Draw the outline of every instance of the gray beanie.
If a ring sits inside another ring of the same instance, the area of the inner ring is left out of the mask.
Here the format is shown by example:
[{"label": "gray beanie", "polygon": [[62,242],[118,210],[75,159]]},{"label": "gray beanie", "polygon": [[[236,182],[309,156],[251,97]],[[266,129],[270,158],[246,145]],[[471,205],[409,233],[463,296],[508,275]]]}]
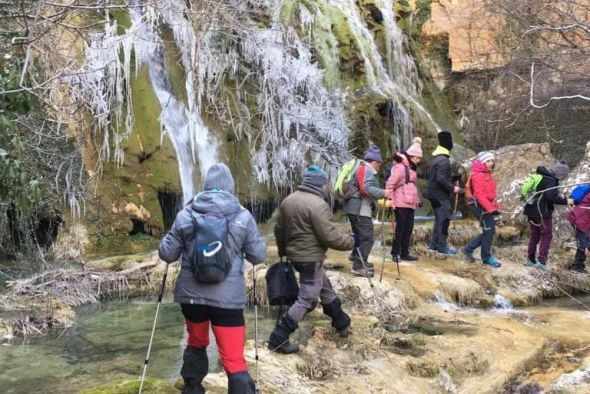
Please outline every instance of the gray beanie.
[{"label": "gray beanie", "polygon": [[234,194],[234,181],[230,170],[225,164],[221,163],[217,163],[209,168],[205,177],[204,184],[204,189],[205,191],[216,189],[230,193]]},{"label": "gray beanie", "polygon": [[302,185],[309,186],[321,187],[328,183],[328,179],[326,175],[322,169],[316,166],[309,166],[304,174]]},{"label": "gray beanie", "polygon": [[549,171],[553,173],[558,180],[562,180],[567,177],[567,176],[569,172],[569,167],[565,161],[561,160],[560,160],[553,166],[549,168]]}]

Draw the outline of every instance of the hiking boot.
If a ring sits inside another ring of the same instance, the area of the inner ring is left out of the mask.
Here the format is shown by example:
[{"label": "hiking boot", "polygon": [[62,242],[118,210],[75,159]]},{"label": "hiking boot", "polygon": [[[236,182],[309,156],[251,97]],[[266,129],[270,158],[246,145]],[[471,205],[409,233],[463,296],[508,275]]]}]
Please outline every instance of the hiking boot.
[{"label": "hiking boot", "polygon": [[342,337],[347,337],[349,334],[349,329],[351,322],[350,316],[343,311],[341,307],[341,301],[337,296],[332,302],[328,304],[322,305],[324,314],[332,318],[331,324],[340,335]]},{"label": "hiking boot", "polygon": [[495,257],[491,256],[484,260],[483,259],[483,264],[492,267],[500,267],[501,265],[501,264]]},{"label": "hiking boot", "polygon": [[535,266],[537,268],[543,271],[547,271],[547,267],[545,263],[544,262],[538,261]]},{"label": "hiking boot", "polygon": [[401,255],[401,260],[406,261],[418,261],[418,257],[412,255],[408,253],[409,254],[403,255]]},{"label": "hiking boot", "polygon": [[354,268],[354,266],[351,270],[352,274],[358,276],[366,277],[370,277],[370,278],[374,277],[374,270],[368,269],[367,268],[366,272],[364,268]]},{"label": "hiking boot", "polygon": [[534,259],[527,259],[527,260],[524,264],[525,266],[530,267],[537,267],[538,262]]},{"label": "hiking boot", "polygon": [[456,249],[452,247],[448,246],[442,249],[438,249],[438,252],[445,255],[456,255],[457,253]]},{"label": "hiking boot", "polygon": [[462,253],[467,261],[467,262],[471,263],[475,263],[476,262],[476,258],[474,257],[473,252],[468,252],[464,247],[462,250]]},{"label": "hiking boot", "polygon": [[268,349],[271,351],[287,354],[295,353],[299,351],[299,345],[290,343],[289,340],[289,335],[295,331],[298,327],[297,323],[286,314],[280,319],[270,336],[268,343]]}]

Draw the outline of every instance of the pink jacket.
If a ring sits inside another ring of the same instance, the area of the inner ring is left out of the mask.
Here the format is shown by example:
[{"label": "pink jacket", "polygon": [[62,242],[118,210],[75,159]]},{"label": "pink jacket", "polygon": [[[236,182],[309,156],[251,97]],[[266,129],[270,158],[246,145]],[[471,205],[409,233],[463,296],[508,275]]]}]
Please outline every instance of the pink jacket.
[{"label": "pink jacket", "polygon": [[[415,183],[417,178],[416,172],[411,168],[406,155],[399,153],[402,158],[402,163],[395,164],[386,183],[386,190],[393,190],[393,192],[390,199],[395,207],[416,209],[419,205],[420,202],[418,194],[418,189]],[[409,182],[406,184],[406,167],[409,172]]]}]

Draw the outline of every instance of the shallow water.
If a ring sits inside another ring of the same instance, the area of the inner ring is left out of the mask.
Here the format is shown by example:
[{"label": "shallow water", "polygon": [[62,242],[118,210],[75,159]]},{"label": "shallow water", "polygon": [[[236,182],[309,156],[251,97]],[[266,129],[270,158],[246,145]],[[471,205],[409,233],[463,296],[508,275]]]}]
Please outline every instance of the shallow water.
[{"label": "shallow water", "polygon": [[[80,389],[91,387],[118,379],[138,377],[142,369],[155,311],[155,303],[137,300],[130,302],[87,306],[77,310],[77,320],[74,326],[62,332],[53,333],[47,337],[24,341],[16,339],[10,342],[5,341],[0,348],[0,392],[8,394],[41,393],[77,393]],[[186,341],[183,318],[178,305],[166,300],[161,307],[147,375],[174,382],[178,379],[182,360],[182,354]],[[274,322],[263,309],[259,314],[259,339],[267,338]],[[208,348],[210,371],[219,371],[215,341],[211,333],[211,344]],[[246,311],[247,338],[254,338],[254,312]]]}]

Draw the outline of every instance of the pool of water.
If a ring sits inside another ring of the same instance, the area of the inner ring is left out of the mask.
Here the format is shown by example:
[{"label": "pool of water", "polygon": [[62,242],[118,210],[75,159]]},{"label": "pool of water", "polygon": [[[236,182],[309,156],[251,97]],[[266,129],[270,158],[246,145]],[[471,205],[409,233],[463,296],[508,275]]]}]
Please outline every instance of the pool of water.
[{"label": "pool of water", "polygon": [[[77,310],[76,325],[62,332],[55,332],[46,337],[28,340],[16,339],[4,341],[0,347],[0,392],[7,394],[42,393],[76,393],[80,390],[119,379],[139,376],[142,369],[155,311],[154,301],[135,300],[130,302],[86,306]],[[178,305],[166,300],[161,307],[147,375],[173,381],[178,380],[186,338],[183,318]],[[259,340],[266,339],[272,329],[274,321],[264,309],[259,314]],[[220,370],[217,360],[217,351],[213,335],[211,333],[211,344],[208,348],[210,371]],[[246,311],[247,338],[254,338],[254,313]]]}]

